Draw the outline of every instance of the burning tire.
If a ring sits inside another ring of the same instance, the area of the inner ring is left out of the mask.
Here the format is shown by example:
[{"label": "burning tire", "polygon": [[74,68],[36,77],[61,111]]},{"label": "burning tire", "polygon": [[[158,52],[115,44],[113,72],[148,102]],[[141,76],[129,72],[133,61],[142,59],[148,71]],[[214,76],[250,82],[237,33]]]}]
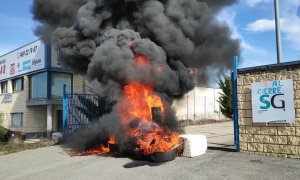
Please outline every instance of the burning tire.
[{"label": "burning tire", "polygon": [[149,157],[152,162],[166,162],[174,160],[176,156],[176,151],[172,151],[168,152],[157,152],[150,155],[150,157]]}]

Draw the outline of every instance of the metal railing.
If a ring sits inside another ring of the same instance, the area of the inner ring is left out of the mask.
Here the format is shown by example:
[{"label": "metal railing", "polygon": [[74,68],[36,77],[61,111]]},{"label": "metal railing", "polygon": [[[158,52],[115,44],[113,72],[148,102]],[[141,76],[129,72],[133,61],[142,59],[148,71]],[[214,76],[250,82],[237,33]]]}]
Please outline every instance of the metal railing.
[{"label": "metal railing", "polygon": [[74,94],[66,92],[66,85],[64,85],[63,102],[63,130],[64,134],[68,133],[80,128],[86,128],[90,127],[100,119],[100,117],[109,112],[110,112],[111,105],[113,102],[112,98],[103,97],[93,94]]}]

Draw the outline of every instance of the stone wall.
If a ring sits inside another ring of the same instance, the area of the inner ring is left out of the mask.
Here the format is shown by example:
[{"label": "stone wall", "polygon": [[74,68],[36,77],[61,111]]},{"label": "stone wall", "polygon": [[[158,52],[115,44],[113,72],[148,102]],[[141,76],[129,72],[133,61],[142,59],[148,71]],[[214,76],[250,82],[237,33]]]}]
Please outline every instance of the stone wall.
[{"label": "stone wall", "polygon": [[[250,152],[256,154],[278,157],[300,158],[300,66],[300,63],[291,65],[291,64],[279,66],[280,65],[259,67],[260,68],[242,69],[238,71],[238,107],[239,121],[240,143],[240,148],[241,152]],[[254,123],[252,121],[251,87],[251,83],[258,82],[280,80],[284,80],[287,79],[292,79],[294,83],[294,96],[295,118],[295,124]]]}]

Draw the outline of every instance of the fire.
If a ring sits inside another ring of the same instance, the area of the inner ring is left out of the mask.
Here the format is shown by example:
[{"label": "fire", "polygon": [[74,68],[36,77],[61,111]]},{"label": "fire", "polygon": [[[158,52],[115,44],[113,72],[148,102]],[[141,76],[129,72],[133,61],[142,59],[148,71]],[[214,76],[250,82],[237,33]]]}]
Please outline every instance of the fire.
[{"label": "fire", "polygon": [[160,107],[162,115],[164,111],[164,106],[162,101],[160,97],[154,93],[154,90],[152,85],[133,82],[124,87],[123,96],[123,100],[118,104],[119,112],[123,126],[126,129],[131,121],[134,120],[140,121],[138,127],[129,128],[126,134],[127,138],[136,138],[138,142],[136,142],[139,147],[143,151],[145,155],[150,155],[156,152],[167,152],[171,150],[173,146],[179,144],[179,134],[175,132],[170,132],[169,130],[159,126],[159,123],[163,126],[163,120],[159,122],[154,122],[153,118],[152,109],[154,107]]},{"label": "fire", "polygon": [[142,55],[137,54],[136,56],[135,54],[135,59],[138,65],[140,66],[145,65],[149,65],[150,64],[150,60],[149,59]]},{"label": "fire", "polygon": [[112,135],[110,135],[109,138],[108,143],[111,144],[117,144],[116,138]]},{"label": "fire", "polygon": [[[143,151],[145,155],[150,155],[156,152],[166,152],[171,151],[173,147],[179,144],[179,134],[175,132],[171,132],[163,127],[163,116],[165,109],[163,102],[160,96],[155,93],[154,88],[152,84],[145,84],[137,82],[132,82],[124,87],[123,94],[123,100],[117,105],[121,119],[122,124],[124,127],[126,135],[128,139],[133,138],[137,139],[137,145],[139,149]],[[150,60],[142,55],[136,55],[135,58],[138,66],[150,64]],[[154,113],[152,108],[156,108],[160,110],[159,114],[161,117],[155,123],[154,117]],[[128,128],[128,126],[132,120],[138,121],[139,124],[138,127],[133,127]],[[164,67],[162,66],[158,66],[158,71],[163,73]]]},{"label": "fire", "polygon": [[173,147],[174,147],[180,143],[179,134],[175,132],[171,133],[170,133],[163,131],[158,130],[158,131],[151,133],[146,134],[144,138],[144,140],[139,140],[138,143],[140,146],[140,148],[144,150],[144,154],[146,155],[150,155],[156,152],[166,152],[171,151]]},{"label": "fire", "polygon": [[96,155],[101,155],[106,153],[110,151],[109,146],[106,147],[102,144],[100,144],[99,147],[96,147],[83,152],[75,153],[71,155],[72,157],[77,156],[81,156]]},{"label": "fire", "polygon": [[73,154],[70,156],[80,156],[95,155],[101,155],[106,153],[110,151],[109,146],[106,147],[102,144],[99,145],[101,146],[93,148],[89,150],[82,152]]},{"label": "fire", "polygon": [[162,101],[161,101],[160,97],[154,94],[153,91],[153,86],[148,84],[142,84],[135,82],[133,82],[124,87],[123,95],[123,99],[118,105],[119,110],[119,114],[121,115],[123,125],[127,125],[134,119],[138,119],[143,122],[145,123],[152,119],[151,108],[152,107],[163,107]]},{"label": "fire", "polygon": [[99,146],[88,150],[83,152],[75,153],[71,155],[72,157],[77,156],[81,156],[96,155],[100,155],[110,152],[110,144],[117,144],[117,142],[114,136],[112,135],[109,136],[108,144],[104,145],[105,144],[100,144]]},{"label": "fire", "polygon": [[[123,89],[122,98],[123,99],[116,104],[118,114],[120,115],[123,132],[124,140],[135,140],[136,147],[147,156],[157,152],[168,152],[173,150],[180,142],[179,134],[176,132],[171,132],[164,123],[164,115],[165,109],[164,104],[160,96],[155,93],[154,86],[151,84],[136,82],[129,82]],[[109,139],[106,146],[102,144],[97,148],[81,153],[78,155],[102,154],[110,151],[109,145],[116,144],[118,143],[113,135],[109,135]],[[135,59],[137,64],[137,68],[150,65],[150,59],[149,59],[142,55],[135,55]],[[157,71],[164,72],[164,67],[159,65]]]}]

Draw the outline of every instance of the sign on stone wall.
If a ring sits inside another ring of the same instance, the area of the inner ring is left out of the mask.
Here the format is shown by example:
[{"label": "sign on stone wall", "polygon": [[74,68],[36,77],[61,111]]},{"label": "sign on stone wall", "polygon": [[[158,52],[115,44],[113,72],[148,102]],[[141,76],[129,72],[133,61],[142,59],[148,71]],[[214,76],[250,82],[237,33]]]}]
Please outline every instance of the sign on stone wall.
[{"label": "sign on stone wall", "polygon": [[252,107],[253,123],[294,123],[295,121],[294,99],[293,82],[292,80],[277,80],[273,81],[259,82],[252,84]]}]

